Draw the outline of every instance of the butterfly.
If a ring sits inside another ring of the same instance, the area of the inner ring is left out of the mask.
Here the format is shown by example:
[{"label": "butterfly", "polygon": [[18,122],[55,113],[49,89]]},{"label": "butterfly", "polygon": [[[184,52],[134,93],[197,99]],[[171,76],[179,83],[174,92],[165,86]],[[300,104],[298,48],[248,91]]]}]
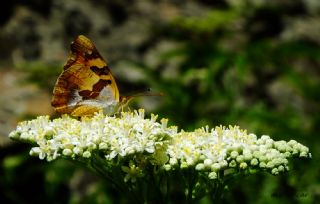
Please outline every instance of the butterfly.
[{"label": "butterfly", "polygon": [[110,115],[116,113],[127,104],[132,97],[128,96],[120,96],[118,87],[114,78],[108,65],[96,48],[92,41],[83,35],[79,35],[71,44],[70,48],[71,50],[69,57],[64,67],[63,71],[58,78],[54,87],[51,105],[54,107],[55,111],[61,114],[69,114],[73,116],[91,116],[96,112],[102,110],[105,114]]}]

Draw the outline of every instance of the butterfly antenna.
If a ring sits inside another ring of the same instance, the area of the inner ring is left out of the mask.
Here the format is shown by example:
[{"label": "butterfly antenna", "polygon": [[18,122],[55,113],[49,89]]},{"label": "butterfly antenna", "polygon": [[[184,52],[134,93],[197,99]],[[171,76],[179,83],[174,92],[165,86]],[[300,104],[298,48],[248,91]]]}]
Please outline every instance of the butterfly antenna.
[{"label": "butterfly antenna", "polygon": [[131,95],[131,97],[135,97],[146,96],[162,96],[165,94],[161,92],[157,93],[152,92],[152,89],[151,88],[147,88],[147,90],[142,92],[140,92],[136,94]]},{"label": "butterfly antenna", "polygon": [[151,92],[151,88],[148,88],[146,91],[130,95],[125,96],[121,96],[121,100],[119,100],[125,103],[123,104],[128,104],[130,100],[131,101],[134,98],[145,96],[162,96],[165,94],[161,92],[157,93]]}]

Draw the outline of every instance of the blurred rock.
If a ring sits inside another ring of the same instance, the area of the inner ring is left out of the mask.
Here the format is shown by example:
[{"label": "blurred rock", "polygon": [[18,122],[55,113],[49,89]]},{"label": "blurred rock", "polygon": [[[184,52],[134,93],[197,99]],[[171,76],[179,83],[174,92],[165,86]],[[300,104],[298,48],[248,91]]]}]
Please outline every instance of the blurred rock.
[{"label": "blurred rock", "polygon": [[44,115],[52,114],[52,109],[50,103],[51,98],[48,94],[41,90],[36,86],[31,84],[27,84],[24,82],[25,78],[25,74],[20,73],[16,71],[8,71],[0,70],[0,87],[1,91],[0,106],[0,144],[4,141],[8,141],[8,133],[14,129],[18,121],[22,119],[27,116],[31,116]]}]

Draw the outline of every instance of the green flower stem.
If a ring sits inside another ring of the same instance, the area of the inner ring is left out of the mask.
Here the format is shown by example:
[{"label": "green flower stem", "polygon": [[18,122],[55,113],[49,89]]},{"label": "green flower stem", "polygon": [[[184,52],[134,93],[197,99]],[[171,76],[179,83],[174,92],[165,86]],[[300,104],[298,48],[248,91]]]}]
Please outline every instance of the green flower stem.
[{"label": "green flower stem", "polygon": [[210,195],[212,195],[211,200],[215,202],[216,203],[221,203],[223,198],[225,185],[224,180],[224,170],[223,172],[222,170],[218,172],[218,178],[214,183],[214,187]]},{"label": "green flower stem", "polygon": [[134,203],[143,203],[131,188],[124,182],[122,177],[119,177],[121,170],[117,167],[113,167],[112,170],[106,167],[106,163],[104,159],[101,158],[98,154],[94,154],[91,158],[87,159],[88,158],[78,158],[74,161],[76,161],[90,169],[94,172],[101,176],[103,178],[115,188],[118,192],[122,192],[124,196],[125,195],[128,196],[129,200],[134,201]]}]

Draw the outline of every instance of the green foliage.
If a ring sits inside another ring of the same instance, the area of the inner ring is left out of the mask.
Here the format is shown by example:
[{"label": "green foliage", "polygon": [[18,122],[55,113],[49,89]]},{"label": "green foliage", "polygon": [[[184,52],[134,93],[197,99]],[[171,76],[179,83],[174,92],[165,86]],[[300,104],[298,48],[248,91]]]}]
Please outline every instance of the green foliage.
[{"label": "green foliage", "polygon": [[46,90],[51,93],[52,91],[52,87],[54,86],[56,78],[57,78],[62,70],[62,65],[60,64],[53,64],[55,63],[49,64],[44,64],[44,62],[40,61],[35,61],[31,62],[26,62],[22,64],[20,64],[15,68],[26,73],[27,75],[27,80],[21,83],[34,83],[41,88]]},{"label": "green foliage", "polygon": [[[29,147],[25,145],[16,145],[5,148],[1,148],[0,152],[3,159],[0,169],[2,178],[0,184],[1,187],[6,187],[5,190],[1,190],[0,196],[0,200],[5,203],[42,203],[45,197],[47,203],[55,203],[57,202],[66,203],[70,194],[70,191],[68,185],[68,180],[74,171],[74,167],[64,161],[48,164],[46,164],[39,160],[31,157],[28,154]],[[59,194],[59,198],[55,196]]]}]

